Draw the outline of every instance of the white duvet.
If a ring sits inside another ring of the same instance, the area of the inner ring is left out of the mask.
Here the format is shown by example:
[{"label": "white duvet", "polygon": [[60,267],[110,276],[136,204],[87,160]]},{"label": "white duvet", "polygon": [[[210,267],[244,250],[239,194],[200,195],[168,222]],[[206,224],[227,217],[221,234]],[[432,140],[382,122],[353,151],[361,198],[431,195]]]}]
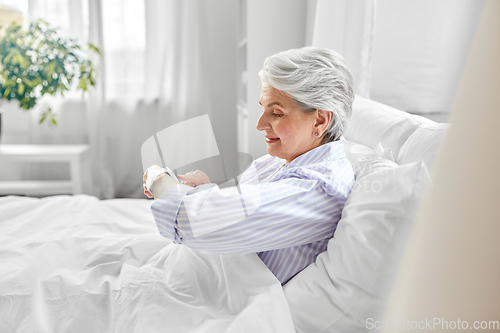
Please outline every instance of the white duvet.
[{"label": "white duvet", "polygon": [[99,200],[91,196],[80,195],[76,196],[57,196],[40,199],[23,197],[0,197],[0,332],[229,332],[294,332],[287,303],[279,282],[255,254],[235,255],[220,255],[190,249],[181,245],[175,245],[158,235],[150,210],[151,201],[134,199]]}]

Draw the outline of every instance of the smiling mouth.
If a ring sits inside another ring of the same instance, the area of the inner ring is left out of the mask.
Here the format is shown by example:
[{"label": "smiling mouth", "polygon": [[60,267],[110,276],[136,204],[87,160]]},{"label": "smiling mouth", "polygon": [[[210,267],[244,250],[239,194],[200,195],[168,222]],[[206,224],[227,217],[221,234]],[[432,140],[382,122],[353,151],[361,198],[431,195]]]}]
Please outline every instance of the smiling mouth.
[{"label": "smiling mouth", "polygon": [[276,142],[280,140],[281,139],[277,138],[266,137],[266,142],[268,143],[272,143]]}]

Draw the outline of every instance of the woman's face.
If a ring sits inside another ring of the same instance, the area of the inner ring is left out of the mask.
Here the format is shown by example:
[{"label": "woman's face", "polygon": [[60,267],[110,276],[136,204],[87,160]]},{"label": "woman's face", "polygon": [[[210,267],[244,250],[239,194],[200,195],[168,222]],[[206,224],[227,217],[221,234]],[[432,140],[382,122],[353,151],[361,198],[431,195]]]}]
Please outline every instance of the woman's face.
[{"label": "woman's face", "polygon": [[318,117],[318,111],[311,114],[306,114],[298,108],[290,97],[266,83],[263,83],[261,91],[260,104],[265,108],[256,126],[257,130],[264,131],[267,144],[267,151],[270,155],[285,159],[287,163],[306,152],[319,146],[321,141],[320,137],[322,133],[318,136],[314,135],[318,131],[316,126]]}]

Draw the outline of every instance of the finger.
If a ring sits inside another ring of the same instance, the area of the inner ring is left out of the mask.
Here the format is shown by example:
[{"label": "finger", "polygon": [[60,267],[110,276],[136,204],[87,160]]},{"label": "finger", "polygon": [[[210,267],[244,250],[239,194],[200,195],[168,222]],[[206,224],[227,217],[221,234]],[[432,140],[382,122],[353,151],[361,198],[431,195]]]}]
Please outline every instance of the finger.
[{"label": "finger", "polygon": [[185,181],[189,181],[193,179],[195,177],[192,175],[185,174],[187,175],[182,175],[178,176],[178,179],[185,180]]}]

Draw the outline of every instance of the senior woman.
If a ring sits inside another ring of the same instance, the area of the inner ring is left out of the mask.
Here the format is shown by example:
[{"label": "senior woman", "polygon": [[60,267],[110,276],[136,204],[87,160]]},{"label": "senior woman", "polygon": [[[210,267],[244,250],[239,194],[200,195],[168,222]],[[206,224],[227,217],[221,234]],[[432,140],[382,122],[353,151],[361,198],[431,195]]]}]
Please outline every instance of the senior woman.
[{"label": "senior woman", "polygon": [[[178,243],[191,247],[219,253],[240,253],[255,252],[283,284],[315,260],[318,254],[326,250],[328,241],[333,235],[341,214],[342,209],[354,183],[353,171],[345,155],[340,138],[347,125],[354,97],[352,86],[352,77],[342,57],[336,52],[321,48],[306,47],[282,52],[267,58],[259,74],[262,82],[260,101],[263,111],[256,128],[264,133],[268,154],[256,160],[243,175],[240,184],[244,190],[225,195],[200,170],[179,176],[181,184],[155,166],[150,167],[143,177],[145,185],[148,175],[156,179],[149,191],[144,184],[144,193],[150,198],[154,192],[155,201],[152,206],[152,211],[160,233]],[[236,203],[243,202],[243,206]]]}]

